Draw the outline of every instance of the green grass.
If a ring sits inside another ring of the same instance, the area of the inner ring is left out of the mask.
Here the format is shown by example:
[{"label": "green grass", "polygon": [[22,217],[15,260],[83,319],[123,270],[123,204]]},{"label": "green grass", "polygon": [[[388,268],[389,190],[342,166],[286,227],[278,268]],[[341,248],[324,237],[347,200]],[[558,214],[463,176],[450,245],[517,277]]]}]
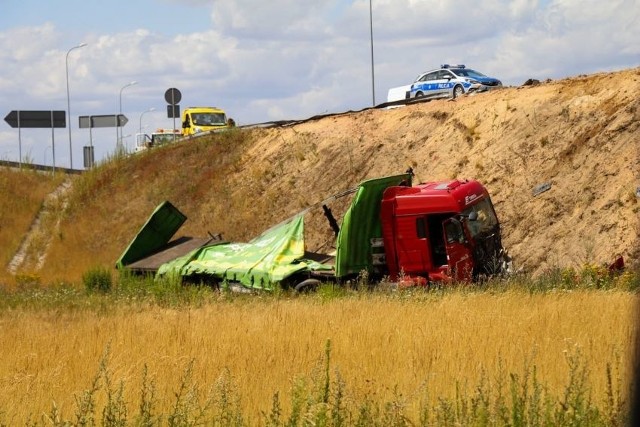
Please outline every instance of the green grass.
[{"label": "green grass", "polygon": [[[70,282],[43,283],[39,276],[25,274],[17,276],[17,285],[14,289],[0,286],[0,310],[19,308],[45,309],[81,306],[88,309],[118,304],[149,304],[165,307],[201,306],[213,301],[255,298],[255,294],[242,294],[223,289],[219,291],[205,283],[198,285],[185,285],[177,278],[132,275],[126,271],[119,272],[115,278],[107,267],[95,265],[83,274],[84,290]],[[387,294],[389,298],[417,299],[459,292],[473,293],[478,292],[498,293],[512,291],[523,291],[529,293],[540,293],[577,290],[612,290],[636,292],[640,289],[640,271],[635,267],[613,275],[605,267],[588,264],[581,269],[565,268],[552,268],[540,276],[532,277],[526,274],[516,274],[502,278],[495,278],[479,283],[433,284],[425,288],[411,288],[399,290],[391,282],[370,283],[366,273],[351,281],[342,285],[331,283],[322,284],[312,295],[298,295],[294,291],[279,289],[271,293],[258,293],[263,298],[316,298],[324,301],[342,298],[359,297],[367,293]]]}]

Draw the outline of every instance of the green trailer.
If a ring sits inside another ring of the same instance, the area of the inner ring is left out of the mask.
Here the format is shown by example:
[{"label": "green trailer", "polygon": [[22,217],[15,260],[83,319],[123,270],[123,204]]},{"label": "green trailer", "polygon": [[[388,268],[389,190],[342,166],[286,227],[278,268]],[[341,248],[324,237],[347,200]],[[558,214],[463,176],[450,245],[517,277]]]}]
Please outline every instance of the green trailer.
[{"label": "green trailer", "polygon": [[[271,290],[278,286],[301,289],[310,286],[314,286],[322,280],[340,281],[357,275],[364,271],[375,274],[384,260],[384,250],[381,244],[382,234],[380,219],[380,207],[383,193],[389,186],[411,185],[411,174],[403,174],[364,181],[354,189],[332,196],[273,227],[247,243],[225,242],[218,238],[200,238],[182,237],[172,240],[174,235],[186,220],[186,216],[169,202],[164,202],[156,208],[116,263],[117,268],[160,276],[170,275],[180,277],[186,281],[203,282],[215,284],[238,284],[245,288]],[[304,216],[310,209],[323,206],[339,197],[353,194],[353,199],[337,231],[335,255],[311,254],[305,250],[304,233]]]}]

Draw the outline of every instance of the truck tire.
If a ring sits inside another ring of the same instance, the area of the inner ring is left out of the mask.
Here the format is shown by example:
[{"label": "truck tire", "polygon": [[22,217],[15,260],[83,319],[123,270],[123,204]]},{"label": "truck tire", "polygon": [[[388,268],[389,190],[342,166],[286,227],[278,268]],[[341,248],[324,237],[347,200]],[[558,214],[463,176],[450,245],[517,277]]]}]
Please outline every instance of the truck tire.
[{"label": "truck tire", "polygon": [[306,293],[314,291],[318,288],[320,284],[320,280],[314,279],[307,279],[295,285],[295,291],[299,293]]}]

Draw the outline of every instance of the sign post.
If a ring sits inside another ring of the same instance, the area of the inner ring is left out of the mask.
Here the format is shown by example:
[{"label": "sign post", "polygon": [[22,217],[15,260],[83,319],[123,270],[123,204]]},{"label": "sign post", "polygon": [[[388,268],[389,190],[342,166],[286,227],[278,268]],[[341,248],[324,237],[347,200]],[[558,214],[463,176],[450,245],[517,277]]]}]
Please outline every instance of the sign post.
[{"label": "sign post", "polygon": [[[165,100],[168,104],[167,109],[168,117],[173,119],[173,129],[176,130],[175,122],[176,116],[180,117],[180,110],[179,103],[181,99],[181,93],[178,89],[174,88],[169,88],[164,95]],[[174,130],[173,135],[173,142],[175,142],[176,136]]]},{"label": "sign post", "polygon": [[128,118],[122,114],[115,115],[106,115],[84,116],[79,116],[79,128],[89,128],[90,136],[90,147],[84,147],[90,149],[85,151],[85,168],[87,162],[86,157],[88,152],[91,157],[90,164],[93,167],[93,155],[92,130],[93,128],[108,127],[122,127],[128,122]]},{"label": "sign post", "polygon": [[52,159],[53,170],[55,173],[55,151],[54,128],[66,128],[66,111],[27,111],[13,110],[3,119],[13,128],[18,128],[19,144],[19,166],[22,167],[21,132],[21,128],[51,128],[52,136]]}]

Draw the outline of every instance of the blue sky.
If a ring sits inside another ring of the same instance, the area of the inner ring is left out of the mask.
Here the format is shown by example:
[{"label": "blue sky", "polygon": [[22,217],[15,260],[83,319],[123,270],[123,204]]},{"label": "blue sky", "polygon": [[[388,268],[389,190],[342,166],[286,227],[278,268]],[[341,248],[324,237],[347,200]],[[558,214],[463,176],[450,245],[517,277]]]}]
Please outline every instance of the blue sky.
[{"label": "blue sky", "polygon": [[[68,54],[73,167],[82,168],[82,147],[90,142],[87,129],[78,129],[78,115],[116,114],[121,87],[134,80],[137,84],[122,90],[123,113],[130,119],[123,131],[125,145],[132,148],[140,126],[146,134],[159,127],[172,127],[163,96],[167,88],[176,87],[183,93],[182,108],[193,105],[211,105],[223,108],[240,124],[306,117],[321,113],[363,109],[372,104],[368,0],[132,0],[0,0],[0,114],[3,118],[12,110],[67,110],[66,52],[83,41],[87,45]],[[530,77],[543,80],[640,66],[640,2],[636,0],[513,0],[459,0],[451,3],[438,0],[372,0],[373,11],[376,103],[384,102],[389,88],[408,84],[420,73],[444,63],[464,63],[510,85],[519,85]],[[70,167],[69,129],[55,129],[53,141],[50,130],[23,129],[20,136],[22,156],[36,163],[51,163],[55,147],[56,166]],[[18,132],[3,121],[0,125],[0,159],[19,160]],[[115,129],[94,129],[92,141],[98,160],[115,151]]]},{"label": "blue sky", "polygon": [[186,31],[202,31],[210,27],[211,19],[203,5],[207,2],[180,2],[168,0],[136,0],[128,1],[110,0],[106,1],[98,0],[1,0],[2,12],[0,19],[0,31],[18,27],[27,27],[49,21],[64,30],[64,36],[70,44],[90,33],[99,33],[103,34],[125,32],[134,28],[142,28],[159,29],[167,35],[174,35]]}]

